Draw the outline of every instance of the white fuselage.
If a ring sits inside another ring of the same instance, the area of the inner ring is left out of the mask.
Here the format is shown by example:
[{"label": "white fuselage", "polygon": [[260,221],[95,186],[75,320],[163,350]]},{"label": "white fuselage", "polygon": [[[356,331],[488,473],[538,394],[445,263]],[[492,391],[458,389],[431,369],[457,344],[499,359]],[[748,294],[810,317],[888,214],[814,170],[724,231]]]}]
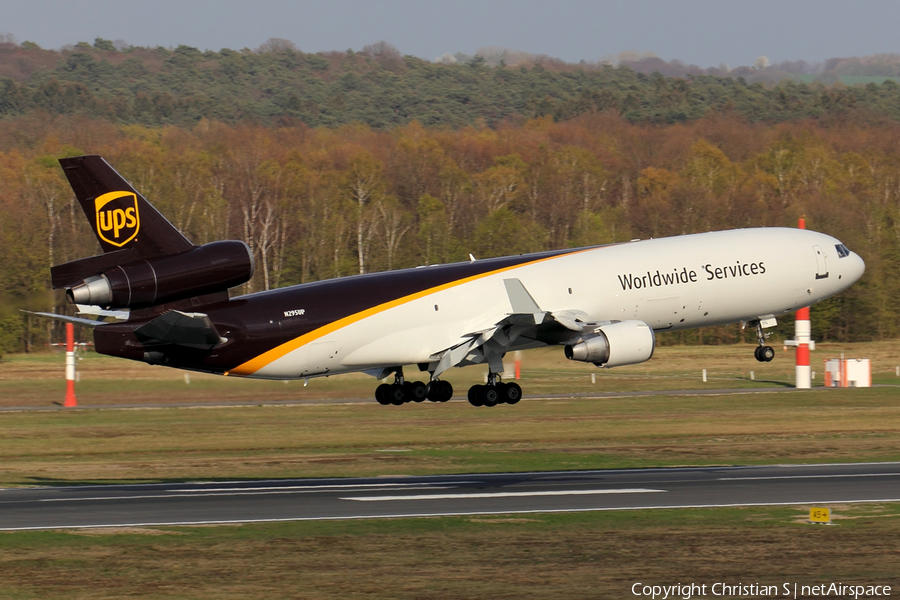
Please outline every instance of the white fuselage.
[{"label": "white fuselage", "polygon": [[839,257],[840,240],[817,232],[782,227],[725,231],[646,240],[593,248],[531,262],[443,285],[389,302],[317,330],[271,352],[238,375],[267,378],[305,377],[428,362],[472,333],[489,329],[513,311],[504,279],[518,278],[542,310],[548,312],[579,311],[598,321],[641,320],[656,330],[671,330],[716,325],[781,315],[808,306],[846,289],[862,275],[865,263],[853,252]]}]

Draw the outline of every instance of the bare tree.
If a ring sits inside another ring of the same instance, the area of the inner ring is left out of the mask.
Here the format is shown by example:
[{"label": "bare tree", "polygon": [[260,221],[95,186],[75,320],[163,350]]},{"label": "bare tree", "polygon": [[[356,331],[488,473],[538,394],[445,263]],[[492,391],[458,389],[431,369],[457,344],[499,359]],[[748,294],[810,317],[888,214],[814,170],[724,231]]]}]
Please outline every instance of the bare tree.
[{"label": "bare tree", "polygon": [[380,201],[383,195],[384,183],[382,175],[382,166],[369,151],[364,151],[357,154],[350,160],[345,177],[345,186],[349,200],[355,205],[355,217],[357,245],[357,253],[359,264],[359,273],[366,273],[369,250],[372,239],[376,232],[380,215],[372,206],[373,201]]},{"label": "bare tree", "polygon": [[387,270],[394,269],[394,257],[404,235],[408,232],[412,225],[411,215],[403,209],[396,197],[389,196],[381,199],[376,205],[381,216],[380,220],[384,233],[383,243],[387,252]]}]

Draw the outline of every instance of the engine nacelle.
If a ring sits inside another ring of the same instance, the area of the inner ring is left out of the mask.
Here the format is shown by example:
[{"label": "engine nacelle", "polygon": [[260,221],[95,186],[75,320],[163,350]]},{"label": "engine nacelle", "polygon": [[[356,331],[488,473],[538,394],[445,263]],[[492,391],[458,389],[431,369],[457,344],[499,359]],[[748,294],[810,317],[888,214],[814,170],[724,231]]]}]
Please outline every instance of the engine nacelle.
[{"label": "engine nacelle", "polygon": [[241,241],[230,240],[209,243],[179,254],[139,260],[109,269],[66,290],[66,296],[69,303],[95,305],[113,308],[140,308],[224,290],[246,282],[252,277],[254,266],[253,255],[247,244]]},{"label": "engine nacelle", "polygon": [[655,347],[655,335],[652,328],[642,321],[630,320],[600,326],[591,337],[583,338],[580,342],[565,346],[565,354],[568,359],[594,363],[597,366],[607,368],[644,362],[652,357]]}]

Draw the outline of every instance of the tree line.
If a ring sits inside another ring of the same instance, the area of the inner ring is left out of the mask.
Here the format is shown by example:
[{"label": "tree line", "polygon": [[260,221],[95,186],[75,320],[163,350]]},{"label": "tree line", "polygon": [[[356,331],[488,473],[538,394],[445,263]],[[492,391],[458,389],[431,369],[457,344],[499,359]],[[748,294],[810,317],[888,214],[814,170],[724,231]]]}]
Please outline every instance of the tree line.
[{"label": "tree line", "polygon": [[[614,111],[628,121],[667,124],[691,121],[713,113],[738,114],[748,121],[774,123],[814,117],[825,122],[850,121],[869,124],[900,120],[900,86],[893,79],[860,87],[784,81],[770,86],[723,74],[728,70],[708,70],[703,74],[670,70],[663,61],[590,65],[572,65],[549,59],[515,66],[488,63],[482,55],[467,58],[467,62],[435,63],[400,54],[388,44],[376,44],[358,52],[303,53],[284,40],[273,40],[259,49],[204,51],[184,45],[173,48],[118,47],[99,37],[93,44],[81,43],[62,51],[43,50],[32,43],[0,43],[0,119],[32,114],[81,115],[127,124],[193,126],[204,118],[222,122],[331,127],[361,123],[377,129],[390,129],[416,121],[427,127],[521,125],[532,118],[549,117],[559,121],[585,114]],[[649,69],[680,73],[678,77],[642,72]],[[748,77],[760,74],[746,66]]]},{"label": "tree line", "polygon": [[[849,341],[897,337],[900,320],[900,125],[823,124],[812,120],[769,126],[734,116],[713,115],[687,123],[664,126],[633,123],[619,114],[586,114],[561,123],[547,117],[497,127],[427,128],[418,123],[381,130],[360,124],[313,129],[300,125],[276,127],[202,120],[192,127],[121,125],[86,117],[26,117],[7,120],[0,132],[0,344],[2,351],[34,350],[45,344],[55,325],[33,319],[15,308],[71,311],[59,292],[49,290],[49,266],[98,253],[99,248],[57,162],[58,157],[92,153],[101,154],[197,245],[222,238],[246,240],[256,255],[257,272],[242,293],[352,274],[478,258],[741,227],[794,226],[805,215],[811,228],[835,235],[866,260],[867,275],[848,291],[812,308],[815,339]],[[728,343],[753,338],[735,326],[662,335],[662,342]]]}]

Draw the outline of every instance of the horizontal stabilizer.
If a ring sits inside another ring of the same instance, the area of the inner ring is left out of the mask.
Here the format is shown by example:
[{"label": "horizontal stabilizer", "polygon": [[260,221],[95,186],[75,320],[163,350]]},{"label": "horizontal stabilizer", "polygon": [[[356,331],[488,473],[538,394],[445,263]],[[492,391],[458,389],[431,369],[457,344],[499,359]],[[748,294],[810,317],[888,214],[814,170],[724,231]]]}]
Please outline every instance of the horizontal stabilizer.
[{"label": "horizontal stabilizer", "polygon": [[40,316],[54,319],[75,324],[85,325],[92,328],[104,323],[94,320],[76,317],[60,314],[43,312],[23,311],[24,312]]},{"label": "horizontal stabilizer", "polygon": [[202,313],[186,313],[176,310],[172,310],[153,320],[135,330],[135,335],[144,343],[169,344],[194,348],[209,349],[225,341],[219,334],[207,315]]},{"label": "horizontal stabilizer", "polygon": [[123,322],[129,320],[130,314],[130,310],[107,310],[97,306],[76,304],[77,314],[84,318],[90,318],[96,321],[103,322]]}]

